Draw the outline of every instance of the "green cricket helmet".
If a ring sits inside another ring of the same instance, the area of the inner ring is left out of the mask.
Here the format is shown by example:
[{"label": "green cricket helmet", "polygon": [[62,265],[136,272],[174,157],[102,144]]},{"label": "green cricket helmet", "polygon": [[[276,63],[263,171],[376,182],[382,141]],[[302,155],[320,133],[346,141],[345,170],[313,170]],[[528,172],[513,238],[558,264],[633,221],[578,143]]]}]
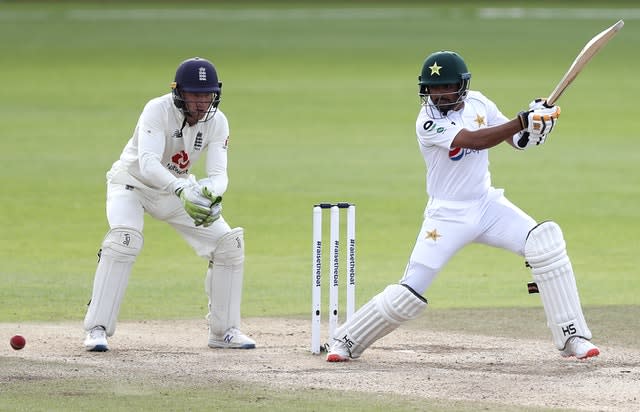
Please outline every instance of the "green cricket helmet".
[{"label": "green cricket helmet", "polygon": [[[464,61],[460,55],[452,51],[439,51],[428,56],[423,63],[421,73],[418,78],[419,82],[419,95],[423,105],[432,107],[444,114],[455,107],[466,98],[470,84],[471,75]],[[431,93],[430,87],[438,85],[458,85],[457,89],[454,93],[435,94]],[[455,100],[451,100],[449,96],[443,99],[445,95],[457,94]]]}]

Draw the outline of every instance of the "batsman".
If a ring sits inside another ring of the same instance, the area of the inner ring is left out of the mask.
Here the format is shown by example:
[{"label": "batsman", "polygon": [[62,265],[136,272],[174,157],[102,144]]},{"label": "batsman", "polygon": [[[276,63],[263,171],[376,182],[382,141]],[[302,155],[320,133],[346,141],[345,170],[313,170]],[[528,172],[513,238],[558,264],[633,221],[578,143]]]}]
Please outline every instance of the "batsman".
[{"label": "batsman", "polygon": [[[553,342],[562,356],[582,359],[599,356],[600,350],[590,341],[592,334],[583,315],[574,273],[560,226],[552,221],[538,222],[508,200],[502,190],[492,187],[487,150],[505,141],[518,150],[535,149],[542,145],[557,125],[561,108],[546,103],[543,99],[537,99],[511,120],[504,116],[494,103],[478,91],[469,90],[471,75],[461,55],[451,51],[438,51],[428,56],[424,62],[419,77],[419,95],[422,103],[416,121],[417,143],[425,162],[428,200],[422,224],[401,280],[388,286],[357,311],[347,322],[336,329],[326,361],[341,362],[360,357],[367,348],[405,322],[418,317],[427,307],[427,299],[423,296],[445,264],[463,247],[474,242],[507,250],[522,256],[530,269],[541,298]],[[526,178],[527,170],[519,170],[519,174]]]},{"label": "batsman", "polygon": [[[223,87],[214,65],[208,60],[196,57],[183,61],[177,68],[171,92],[151,100],[144,107],[132,136],[107,174],[107,190],[106,211],[109,229],[102,243],[94,279],[92,295],[84,321],[86,336],[84,343],[86,350],[102,352],[109,350],[107,338],[114,334],[118,315],[133,265],[143,246],[143,227],[145,214],[167,223],[177,231],[199,256],[209,261],[204,283],[209,302],[208,325],[208,346],[212,348],[226,348],[249,349],[255,348],[255,342],[240,331],[240,312],[243,278],[244,248],[243,229],[239,227],[232,229],[222,216],[222,196],[228,187],[227,158],[229,127],[227,117],[218,109]],[[205,178],[198,180],[189,172],[200,156],[205,157]],[[181,276],[181,273],[162,273],[157,276]]]}]

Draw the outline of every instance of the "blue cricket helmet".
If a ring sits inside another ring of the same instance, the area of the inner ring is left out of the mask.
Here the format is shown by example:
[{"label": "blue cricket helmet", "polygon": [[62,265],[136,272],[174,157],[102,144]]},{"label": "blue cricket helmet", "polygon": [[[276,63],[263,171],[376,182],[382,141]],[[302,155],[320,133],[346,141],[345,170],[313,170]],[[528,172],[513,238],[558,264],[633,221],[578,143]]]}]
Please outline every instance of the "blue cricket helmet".
[{"label": "blue cricket helmet", "polygon": [[185,114],[185,103],[182,92],[199,93],[211,93],[213,96],[211,109],[215,110],[221,101],[222,84],[219,80],[215,67],[209,60],[198,57],[194,57],[183,61],[177,68],[174,81],[171,85],[175,106]]}]

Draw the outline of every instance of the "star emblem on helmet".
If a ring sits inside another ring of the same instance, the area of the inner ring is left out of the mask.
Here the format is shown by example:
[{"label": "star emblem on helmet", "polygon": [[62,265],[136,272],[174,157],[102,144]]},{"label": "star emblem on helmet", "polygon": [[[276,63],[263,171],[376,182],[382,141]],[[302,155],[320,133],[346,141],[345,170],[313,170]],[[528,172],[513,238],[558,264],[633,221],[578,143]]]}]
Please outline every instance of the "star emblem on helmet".
[{"label": "star emblem on helmet", "polygon": [[429,66],[429,68],[431,71],[430,75],[434,75],[435,74],[439,76],[440,74],[440,69],[443,68],[436,63],[438,62],[433,62],[435,63],[431,66]]},{"label": "star emblem on helmet", "polygon": [[486,125],[484,116],[482,116],[478,114],[476,117],[475,121],[478,125],[478,127],[483,126],[481,125]]},{"label": "star emblem on helmet", "polygon": [[429,231],[427,231],[425,238],[428,239],[432,239],[435,243],[439,237],[443,237],[436,231],[438,230],[434,228],[433,230]]}]

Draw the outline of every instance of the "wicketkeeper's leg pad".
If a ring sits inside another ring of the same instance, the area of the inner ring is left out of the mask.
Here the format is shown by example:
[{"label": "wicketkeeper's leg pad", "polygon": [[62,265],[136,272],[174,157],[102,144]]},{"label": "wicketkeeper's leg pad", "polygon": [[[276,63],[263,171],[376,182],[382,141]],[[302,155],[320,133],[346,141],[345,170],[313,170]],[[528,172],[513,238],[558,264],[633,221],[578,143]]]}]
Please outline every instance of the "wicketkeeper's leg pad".
[{"label": "wicketkeeper's leg pad", "polygon": [[533,278],[538,287],[547,319],[547,324],[551,330],[554,342],[557,348],[563,350],[568,339],[576,335],[590,340],[592,335],[586,323],[581,306],[573,270],[568,256],[566,252],[566,245],[560,228],[554,221],[546,221],[536,226],[529,233],[525,245],[525,258],[532,271]]},{"label": "wicketkeeper's leg pad", "polygon": [[210,262],[205,281],[205,290],[209,298],[209,313],[207,317],[209,322],[210,334],[217,336],[223,335],[228,328],[233,327],[240,328],[241,316],[241,305],[244,259],[244,241],[242,228],[234,228],[223,236],[218,242],[213,256]]},{"label": "wicketkeeper's leg pad", "polygon": [[389,285],[389,286],[354,313],[353,317],[335,331],[334,339],[342,342],[349,349],[351,358],[357,358],[372,344],[377,340],[385,336],[397,328],[403,322],[417,318],[426,308],[428,301],[405,285],[399,284]]},{"label": "wicketkeeper's leg pad", "polygon": [[115,331],[115,327],[119,311],[126,289],[132,267],[143,246],[143,234],[137,230],[129,227],[115,227],[108,232],[103,241],[94,280],[92,296],[84,322],[84,327],[87,331],[97,326],[103,326],[106,330],[108,336],[112,336]]}]

